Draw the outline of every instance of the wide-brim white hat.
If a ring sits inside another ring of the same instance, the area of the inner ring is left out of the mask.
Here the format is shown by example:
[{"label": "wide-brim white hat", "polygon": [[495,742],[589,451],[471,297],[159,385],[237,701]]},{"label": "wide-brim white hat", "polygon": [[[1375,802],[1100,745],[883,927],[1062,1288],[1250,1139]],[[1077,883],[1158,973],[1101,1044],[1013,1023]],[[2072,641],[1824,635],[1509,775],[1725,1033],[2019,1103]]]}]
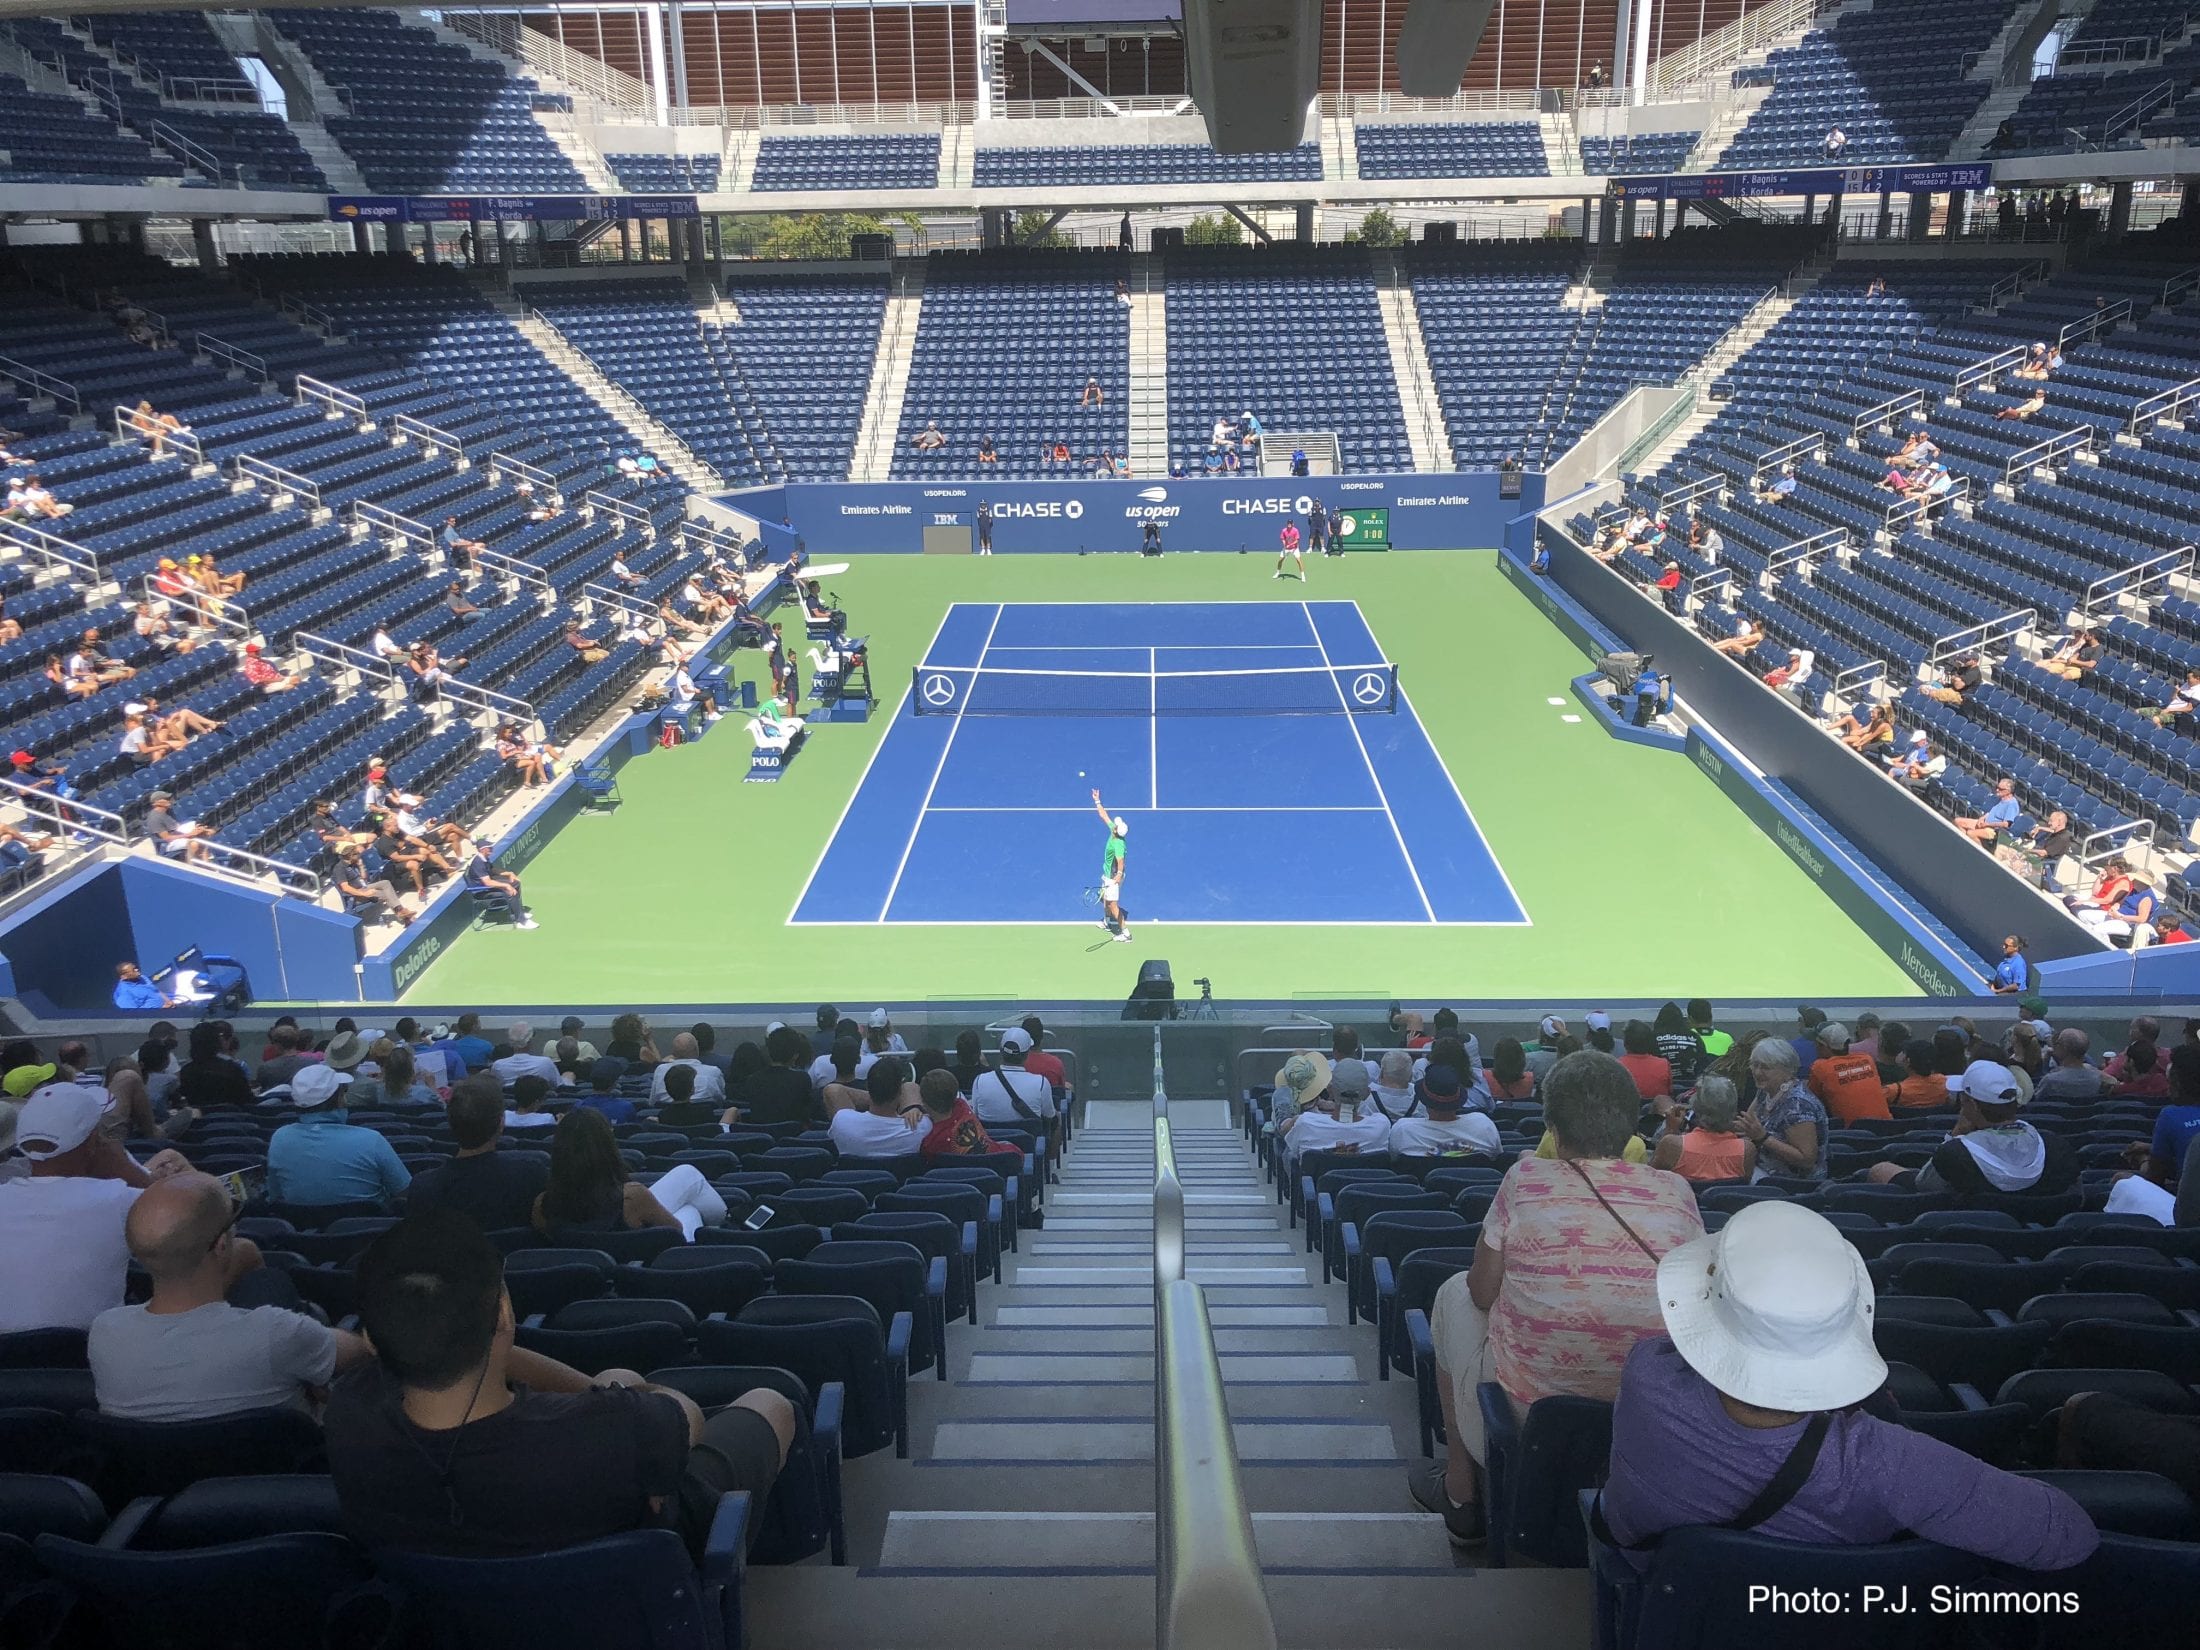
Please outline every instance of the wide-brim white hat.
[{"label": "wide-brim white hat", "polygon": [[1873,1343],[1874,1288],[1863,1257],[1824,1216],[1797,1204],[1767,1200],[1738,1211],[1719,1232],[1683,1245],[1666,1255],[1657,1269],[1660,1306],[1667,1333],[1687,1363],[1721,1393],[1762,1408],[1802,1412],[1837,1409],[1863,1401],[1885,1383],[1888,1368]]}]

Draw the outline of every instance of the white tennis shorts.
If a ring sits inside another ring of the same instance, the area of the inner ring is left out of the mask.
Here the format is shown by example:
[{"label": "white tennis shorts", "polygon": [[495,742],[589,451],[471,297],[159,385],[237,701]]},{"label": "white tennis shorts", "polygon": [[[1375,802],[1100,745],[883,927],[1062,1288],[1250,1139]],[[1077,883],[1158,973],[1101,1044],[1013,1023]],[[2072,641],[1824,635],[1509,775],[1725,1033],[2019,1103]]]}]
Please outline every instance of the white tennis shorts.
[{"label": "white tennis shorts", "polygon": [[1120,887],[1120,879],[1103,879],[1099,885],[1100,898],[1104,902],[1114,902],[1119,899]]}]

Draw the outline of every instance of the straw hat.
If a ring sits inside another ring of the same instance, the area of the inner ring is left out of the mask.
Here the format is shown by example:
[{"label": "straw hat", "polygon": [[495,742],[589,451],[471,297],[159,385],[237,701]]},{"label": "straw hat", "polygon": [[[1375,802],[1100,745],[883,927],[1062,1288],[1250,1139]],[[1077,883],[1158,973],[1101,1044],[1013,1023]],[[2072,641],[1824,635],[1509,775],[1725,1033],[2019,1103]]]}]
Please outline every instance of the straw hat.
[{"label": "straw hat", "polygon": [[1761,1408],[1805,1412],[1839,1408],[1857,1403],[1883,1386],[1888,1371],[1873,1342],[1874,1289],[1862,1255],[1824,1216],[1794,1203],[1768,1199],[1739,1210],[1719,1231],[1669,1252],[1657,1268],[1660,1305],[1667,1332],[1687,1363],[1719,1392]]},{"label": "straw hat", "polygon": [[1313,1052],[1301,1052],[1291,1056],[1273,1079],[1279,1098],[1287,1094],[1294,1105],[1302,1108],[1330,1087],[1333,1069],[1327,1056]]}]

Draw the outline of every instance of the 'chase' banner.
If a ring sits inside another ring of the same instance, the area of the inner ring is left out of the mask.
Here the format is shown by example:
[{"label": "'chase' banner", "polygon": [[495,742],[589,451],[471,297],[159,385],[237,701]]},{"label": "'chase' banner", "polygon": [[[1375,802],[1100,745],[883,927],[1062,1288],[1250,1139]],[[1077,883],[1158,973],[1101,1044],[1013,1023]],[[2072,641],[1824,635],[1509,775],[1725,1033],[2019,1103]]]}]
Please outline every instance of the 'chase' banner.
[{"label": "'chase' banner", "polygon": [[1139,547],[1146,521],[1159,524],[1164,550],[1275,550],[1286,519],[1305,529],[1311,503],[1319,497],[1332,519],[1354,522],[1346,543],[1370,544],[1361,532],[1379,522],[1389,545],[1399,549],[1489,548],[1505,543],[1505,523],[1541,507],[1544,478],[1527,474],[1521,498],[1499,500],[1496,472],[1162,481],[795,483],[727,501],[769,520],[783,516],[816,560],[856,553],[922,552],[927,531],[973,527],[980,502],[991,505],[995,553],[1133,551]]},{"label": "'chase' banner", "polygon": [[330,219],[340,221],[439,223],[459,222],[600,220],[696,218],[701,215],[695,196],[569,195],[565,196],[480,196],[454,197],[330,196],[328,202]]},{"label": "'chase' banner", "polygon": [[1994,169],[1990,162],[1954,164],[1784,169],[1742,173],[1712,173],[1613,179],[1607,187],[1613,198],[1686,200],[1761,197],[1831,196],[1835,194],[1921,193],[1987,189],[1991,184]]}]

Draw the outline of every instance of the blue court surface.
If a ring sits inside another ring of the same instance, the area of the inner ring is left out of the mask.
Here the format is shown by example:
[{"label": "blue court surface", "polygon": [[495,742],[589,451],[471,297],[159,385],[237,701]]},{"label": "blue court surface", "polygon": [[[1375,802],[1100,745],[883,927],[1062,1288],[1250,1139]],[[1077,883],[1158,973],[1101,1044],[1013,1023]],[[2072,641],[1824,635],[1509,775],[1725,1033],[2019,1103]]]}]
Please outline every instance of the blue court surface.
[{"label": "blue court surface", "polygon": [[1529,921],[1431,742],[1355,602],[952,605],[797,903],[793,924],[1097,924],[1084,893],[1097,883],[1106,831],[1089,801],[1092,788],[1130,825],[1123,904],[1131,923],[1517,925]]}]

